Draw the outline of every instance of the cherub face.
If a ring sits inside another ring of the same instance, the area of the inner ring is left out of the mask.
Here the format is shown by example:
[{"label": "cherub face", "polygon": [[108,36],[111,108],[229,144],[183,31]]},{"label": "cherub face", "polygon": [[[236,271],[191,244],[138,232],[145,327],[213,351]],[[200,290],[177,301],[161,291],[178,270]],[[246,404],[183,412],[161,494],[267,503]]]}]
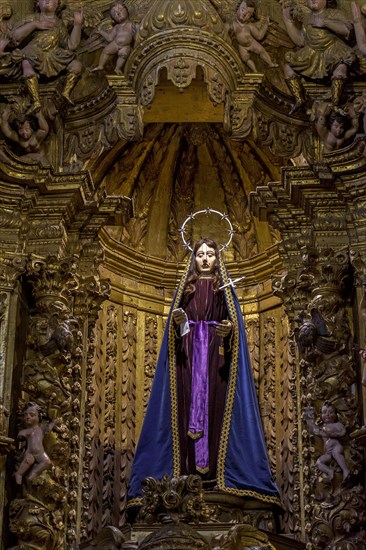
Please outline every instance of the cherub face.
[{"label": "cherub face", "polygon": [[245,1],[243,1],[239,6],[239,7],[237,11],[237,17],[240,22],[244,22],[250,19],[254,12],[254,8],[252,7],[248,7]]},{"label": "cherub face", "polygon": [[110,12],[112,17],[117,23],[121,23],[128,19],[128,12],[126,8],[123,4],[117,4],[113,6],[112,7]]},{"label": "cherub face", "polygon": [[197,271],[200,273],[209,274],[213,273],[215,269],[217,264],[216,253],[214,248],[209,247],[204,243],[197,251],[195,257]]},{"label": "cherub face", "polygon": [[331,130],[332,134],[336,137],[342,137],[344,134],[344,126],[343,122],[337,121],[339,120],[334,120],[331,126]]},{"label": "cherub face", "polygon": [[321,416],[324,423],[332,423],[336,422],[337,418],[336,412],[334,408],[331,406],[324,406],[322,407]]},{"label": "cherub face", "polygon": [[32,427],[38,424],[39,422],[39,415],[38,411],[35,407],[31,406],[26,409],[24,413],[24,424],[28,427]]},{"label": "cherub face", "polygon": [[30,139],[33,133],[33,130],[29,122],[29,121],[26,120],[18,129],[17,132],[20,138],[24,139],[22,140],[26,140]]}]

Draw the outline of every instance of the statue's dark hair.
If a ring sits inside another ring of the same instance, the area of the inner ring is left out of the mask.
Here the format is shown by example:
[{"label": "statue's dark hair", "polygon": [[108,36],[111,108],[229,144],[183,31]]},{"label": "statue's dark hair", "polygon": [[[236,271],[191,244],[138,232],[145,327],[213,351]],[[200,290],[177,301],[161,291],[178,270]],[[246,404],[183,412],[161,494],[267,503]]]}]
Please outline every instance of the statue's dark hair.
[{"label": "statue's dark hair", "polygon": [[[219,259],[219,250],[216,242],[208,238],[200,238],[195,244],[193,249],[191,266],[188,273],[187,280],[184,292],[187,296],[195,292],[195,284],[198,279],[200,275],[196,267],[195,257],[198,250],[204,243],[209,247],[214,249],[216,254],[217,263]],[[213,283],[214,290],[217,291],[220,285],[220,279],[218,270],[217,266],[214,272]]]}]

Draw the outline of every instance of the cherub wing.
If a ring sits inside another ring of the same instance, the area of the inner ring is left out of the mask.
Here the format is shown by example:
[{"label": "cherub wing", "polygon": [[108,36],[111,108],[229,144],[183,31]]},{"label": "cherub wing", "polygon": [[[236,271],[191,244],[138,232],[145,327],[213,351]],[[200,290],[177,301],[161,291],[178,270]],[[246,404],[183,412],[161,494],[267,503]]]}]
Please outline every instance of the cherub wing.
[{"label": "cherub wing", "polygon": [[[101,6],[103,0],[98,1],[100,2],[93,2],[93,6],[90,2],[84,2],[82,6],[82,12],[84,17],[83,26],[85,29],[89,28],[93,29],[102,21],[103,17]],[[80,2],[69,2],[65,10],[63,10],[61,16],[64,22],[68,24],[72,25],[74,18],[74,14],[76,11],[80,11]]]},{"label": "cherub wing", "polygon": [[[82,44],[78,49],[78,54],[87,53],[85,52],[91,53],[100,49],[106,44],[106,40],[94,29],[93,29],[88,37]],[[109,31],[113,27],[113,23],[112,18],[108,17],[103,19],[99,22],[98,27],[104,28],[102,30]]]},{"label": "cherub wing", "polygon": [[238,5],[238,0],[210,0],[211,3],[225,22],[230,23],[234,20]]}]

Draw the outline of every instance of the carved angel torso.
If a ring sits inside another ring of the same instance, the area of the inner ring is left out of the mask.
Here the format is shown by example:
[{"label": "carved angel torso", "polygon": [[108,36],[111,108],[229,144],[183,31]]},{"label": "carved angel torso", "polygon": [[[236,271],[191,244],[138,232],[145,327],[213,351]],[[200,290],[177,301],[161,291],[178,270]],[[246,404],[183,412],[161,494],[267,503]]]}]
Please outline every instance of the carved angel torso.
[{"label": "carved angel torso", "polygon": [[[332,74],[335,69],[339,64],[343,63],[347,65],[351,65],[355,59],[355,52],[344,41],[327,28],[318,28],[311,24],[311,14],[304,17],[303,26],[303,31],[305,39],[305,46],[294,52],[288,52],[286,55],[286,60],[295,71],[306,77],[313,79],[321,79]],[[327,9],[327,19],[331,19],[335,21],[341,21],[347,24],[342,13],[338,10]]]},{"label": "carved angel torso", "polygon": [[[61,19],[57,19],[53,28],[45,30],[38,30],[33,33],[29,43],[21,49],[22,56],[29,60],[32,64],[37,72],[48,77],[55,76],[65,69],[74,58],[76,53],[67,49],[69,36],[67,28]],[[38,14],[36,17],[39,18]]]}]

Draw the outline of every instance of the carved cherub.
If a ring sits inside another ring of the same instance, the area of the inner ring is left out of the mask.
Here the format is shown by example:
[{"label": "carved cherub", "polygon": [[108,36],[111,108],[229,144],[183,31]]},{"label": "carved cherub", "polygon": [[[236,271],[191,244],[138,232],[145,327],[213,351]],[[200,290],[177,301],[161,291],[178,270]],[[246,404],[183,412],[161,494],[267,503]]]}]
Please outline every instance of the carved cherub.
[{"label": "carved cherub", "polygon": [[[82,69],[82,65],[76,58],[76,49],[80,43],[83,18],[82,8],[74,13],[73,27],[70,34],[66,25],[59,15],[59,11],[63,8],[60,0],[37,0],[36,5],[38,9],[32,20],[23,24],[15,29],[12,34],[13,42],[19,44],[20,49],[12,53],[14,59],[18,58],[21,63],[23,75],[29,95],[32,99],[34,111],[40,110],[41,106],[39,95],[37,75],[43,75],[47,77],[55,77],[65,70],[67,74],[66,81],[62,95],[67,102],[72,103],[70,95],[78,79]],[[27,38],[28,42],[22,47],[23,43]]]},{"label": "carved cherub", "polygon": [[49,132],[49,126],[42,110],[38,110],[34,115],[23,112],[17,112],[13,110],[11,105],[7,105],[2,111],[0,121],[0,127],[5,137],[15,143],[19,145],[24,152],[23,158],[26,158],[39,161],[43,164],[49,164],[43,149],[44,142]]},{"label": "carved cherub", "polygon": [[300,48],[293,52],[288,52],[286,56],[285,75],[289,89],[295,100],[291,113],[302,107],[306,101],[301,77],[313,80],[320,80],[331,77],[331,100],[333,108],[337,109],[341,102],[342,94],[349,72],[349,68],[356,59],[355,53],[351,47],[347,45],[345,41],[349,36],[352,29],[352,24],[342,11],[328,7],[327,0],[306,0],[308,11],[299,16],[295,15],[290,3],[286,0],[281,0],[283,20],[288,33],[294,44]]},{"label": "carved cherub", "polygon": [[346,428],[342,423],[338,421],[337,413],[335,408],[330,401],[326,400],[323,404],[321,411],[321,415],[323,423],[321,426],[315,424],[314,417],[314,410],[311,406],[305,410],[305,417],[309,431],[315,435],[322,437],[324,444],[324,452],[317,460],[316,465],[320,471],[326,473],[330,481],[334,476],[334,469],[329,464],[333,458],[342,470],[343,480],[346,480],[351,473],[347,466],[343,453],[343,447],[338,440],[346,435]]},{"label": "carved cherub", "polygon": [[347,145],[352,137],[357,133],[359,126],[359,115],[351,104],[348,114],[333,111],[331,105],[326,102],[314,102],[313,109],[313,114],[310,120],[314,120],[316,130],[323,144],[325,153],[335,151]]},{"label": "carved cherub", "polygon": [[22,485],[23,476],[30,470],[32,470],[27,477],[31,481],[43,471],[51,466],[51,460],[45,451],[43,444],[44,434],[52,430],[56,422],[56,419],[41,427],[40,425],[41,419],[41,408],[35,402],[28,402],[23,415],[25,427],[18,434],[18,440],[26,440],[26,449],[22,460],[14,475],[17,484]]},{"label": "carved cherub", "polygon": [[264,47],[260,43],[264,38],[267,32],[270,22],[269,17],[262,17],[258,20],[254,20],[255,10],[255,5],[253,0],[241,1],[238,7],[235,18],[229,27],[233,32],[237,40],[240,57],[249,67],[254,72],[258,72],[256,65],[251,56],[252,53],[257,54],[265,63],[271,67],[279,67],[272,60],[269,54]]},{"label": "carved cherub", "polygon": [[99,27],[96,32],[102,36],[108,43],[103,49],[100,55],[98,65],[91,70],[91,72],[103,70],[110,57],[117,54],[117,59],[115,67],[115,73],[119,75],[122,74],[122,70],[127,59],[131,51],[131,47],[134,37],[135,30],[134,25],[130,20],[128,10],[121,2],[114,3],[109,11],[112,18],[116,23],[109,31]]}]

